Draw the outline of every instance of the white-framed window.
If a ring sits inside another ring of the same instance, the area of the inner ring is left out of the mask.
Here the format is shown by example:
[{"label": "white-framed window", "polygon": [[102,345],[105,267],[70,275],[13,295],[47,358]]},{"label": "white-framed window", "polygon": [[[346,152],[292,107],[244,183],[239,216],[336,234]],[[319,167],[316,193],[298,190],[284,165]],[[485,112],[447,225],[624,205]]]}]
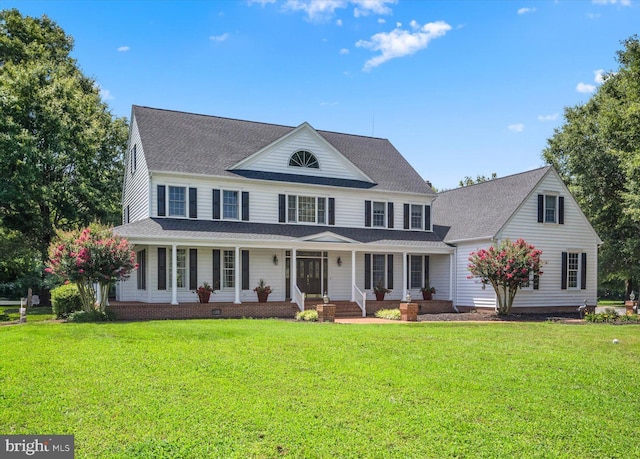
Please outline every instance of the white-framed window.
[{"label": "white-framed window", "polygon": [[423,205],[411,204],[410,207],[410,229],[422,229],[424,221],[423,214],[424,209]]},{"label": "white-framed window", "polygon": [[222,191],[223,201],[223,219],[239,220],[239,191],[224,190]]},{"label": "white-framed window", "polygon": [[290,157],[288,165],[291,167],[295,167],[308,168],[319,169],[319,164],[317,158],[310,152],[305,150],[301,150],[292,154],[292,156]]},{"label": "white-framed window", "polygon": [[168,215],[173,216],[186,217],[186,187],[169,186],[168,189],[169,198]]},{"label": "white-framed window", "polygon": [[557,210],[558,212],[557,206],[558,198],[556,195],[552,195],[546,194],[548,195],[544,195],[544,223],[557,223]]},{"label": "white-framed window", "polygon": [[372,204],[372,227],[386,227],[386,207],[387,207],[385,202],[375,202],[375,200]]},{"label": "white-framed window", "polygon": [[286,221],[291,222],[326,224],[327,220],[327,215],[326,197],[303,196],[289,195],[288,194],[287,201],[288,216]]},{"label": "white-framed window", "polygon": [[575,289],[579,288],[580,259],[580,253],[576,252],[567,252],[567,288],[571,289]]},{"label": "white-framed window", "polygon": [[[186,285],[185,281],[186,277],[186,249],[176,249],[177,257],[177,261],[176,265],[177,269],[177,288],[184,288]],[[168,274],[169,282],[168,288],[171,289],[173,282],[173,262],[172,257],[173,256],[169,255],[169,264],[169,270]]]},{"label": "white-framed window", "polygon": [[387,257],[383,254],[372,254],[372,287],[376,287],[378,285],[386,286],[386,275],[387,271],[386,266]]},{"label": "white-framed window", "polygon": [[235,251],[233,250],[223,250],[223,257],[222,288],[235,288],[235,266],[236,268]]}]

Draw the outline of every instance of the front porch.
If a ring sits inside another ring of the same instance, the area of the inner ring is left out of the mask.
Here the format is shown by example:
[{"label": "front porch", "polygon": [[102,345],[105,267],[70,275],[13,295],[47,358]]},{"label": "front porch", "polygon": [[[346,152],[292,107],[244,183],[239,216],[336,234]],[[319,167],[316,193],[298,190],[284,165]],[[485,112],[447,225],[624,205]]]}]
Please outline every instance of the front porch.
[{"label": "front porch", "polygon": [[[107,308],[116,314],[116,319],[128,321],[146,320],[190,319],[229,318],[282,318],[289,319],[294,318],[299,309],[298,305],[289,301],[247,302],[236,304],[231,302],[185,303],[174,305],[167,303],[152,303],[112,301]],[[445,300],[413,301],[419,305],[419,314],[451,312],[455,312],[451,301]],[[345,301],[333,302],[336,306],[336,317],[362,317],[361,310],[356,303]],[[367,316],[374,316],[375,312],[381,309],[393,309],[399,307],[401,301],[395,300],[367,301]],[[314,309],[321,300],[313,299],[306,299],[304,309]]]}]

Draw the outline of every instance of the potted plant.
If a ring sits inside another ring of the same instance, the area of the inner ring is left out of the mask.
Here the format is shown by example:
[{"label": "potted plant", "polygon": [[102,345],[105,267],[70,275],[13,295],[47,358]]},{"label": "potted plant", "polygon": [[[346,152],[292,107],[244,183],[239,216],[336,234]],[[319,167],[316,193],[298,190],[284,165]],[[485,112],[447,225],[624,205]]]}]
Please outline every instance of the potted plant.
[{"label": "potted plant", "polygon": [[424,300],[432,300],[432,295],[436,293],[436,289],[435,288],[430,286],[429,281],[428,279],[425,286],[421,289],[421,290],[423,297]]},{"label": "potted plant", "polygon": [[199,302],[202,303],[208,303],[210,298],[210,296],[213,291],[213,289],[209,283],[205,282],[204,281],[203,285],[199,286],[195,292],[198,296]]},{"label": "potted plant", "polygon": [[257,294],[258,298],[258,302],[262,303],[267,302],[268,295],[272,292],[272,290],[270,286],[265,284],[265,283],[264,279],[260,279],[259,282],[258,286],[254,288],[254,290]]},{"label": "potted plant", "polygon": [[379,281],[373,289],[375,294],[376,298],[377,301],[381,301],[385,299],[384,298],[386,294],[391,292],[391,290],[384,287],[382,283],[382,281]]}]

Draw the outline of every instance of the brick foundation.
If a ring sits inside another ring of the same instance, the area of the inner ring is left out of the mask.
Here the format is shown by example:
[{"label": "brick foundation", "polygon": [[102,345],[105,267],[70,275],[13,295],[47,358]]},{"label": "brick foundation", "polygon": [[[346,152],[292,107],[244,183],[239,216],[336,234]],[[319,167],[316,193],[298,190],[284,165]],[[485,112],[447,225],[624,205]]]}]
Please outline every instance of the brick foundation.
[{"label": "brick foundation", "polygon": [[[418,306],[418,314],[453,313],[455,310],[451,301],[445,300],[412,300],[412,303],[416,303]],[[400,300],[392,300],[378,301],[368,300],[366,306],[367,316],[373,316],[379,309],[396,309],[400,307]]]},{"label": "brick foundation", "polygon": [[178,305],[130,302],[124,303],[114,302],[107,307],[116,314],[116,320],[149,320],[182,319],[225,318],[241,318],[245,317],[260,318],[294,318],[299,309],[296,305],[289,302],[245,303],[240,304],[226,303],[182,303]]}]

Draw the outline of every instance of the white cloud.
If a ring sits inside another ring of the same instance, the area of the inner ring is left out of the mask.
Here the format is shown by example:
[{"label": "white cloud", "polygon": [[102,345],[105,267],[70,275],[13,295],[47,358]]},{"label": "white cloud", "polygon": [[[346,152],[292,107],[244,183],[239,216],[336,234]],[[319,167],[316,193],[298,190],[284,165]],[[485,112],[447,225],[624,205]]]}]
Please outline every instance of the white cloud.
[{"label": "white cloud", "polygon": [[211,36],[208,38],[212,41],[218,42],[222,42],[228,39],[229,35],[229,33],[224,33],[224,34],[216,36]]},{"label": "white cloud", "polygon": [[344,48],[340,49],[339,53],[342,55],[344,55],[349,54],[349,50],[347,48]]},{"label": "white cloud", "polygon": [[510,131],[519,133],[523,131],[524,129],[524,124],[520,123],[516,124],[512,124],[508,126],[508,128]]},{"label": "white cloud", "polygon": [[412,33],[399,27],[388,33],[380,33],[373,35],[369,41],[365,40],[361,40],[356,43],[356,46],[373,50],[374,51],[380,51],[380,55],[374,57],[365,63],[363,70],[368,71],[391,59],[405,56],[413,54],[418,51],[427,47],[430,41],[445,35],[451,29],[450,25],[442,21],[428,23],[421,27],[415,21],[411,21],[411,26],[415,31]]},{"label": "white cloud", "polygon": [[343,21],[341,19],[337,19],[336,21],[336,25],[338,26],[342,26],[343,25]]},{"label": "white cloud", "polygon": [[588,84],[581,82],[576,86],[576,90],[581,93],[591,93],[595,91],[596,87],[593,85]]},{"label": "white cloud", "polygon": [[334,106],[338,105],[338,102],[322,102],[321,101],[320,106]]},{"label": "white cloud", "polygon": [[595,74],[594,81],[599,84],[600,84],[604,83],[605,79],[605,75],[604,77],[605,71],[602,69],[597,69],[599,70],[594,71],[594,76]]},{"label": "white cloud", "polygon": [[592,3],[602,5],[614,5],[618,4],[622,6],[631,6],[632,3],[631,0],[592,0]]},{"label": "white cloud", "polygon": [[265,5],[274,3],[277,1],[275,0],[249,0],[248,2],[250,5],[254,3],[260,4],[261,6],[265,6]]},{"label": "white cloud", "polygon": [[598,14],[591,13],[587,13],[587,18],[592,20],[601,17],[601,14],[597,13]]},{"label": "white cloud", "polygon": [[543,121],[552,121],[556,120],[559,116],[558,112],[553,114],[545,115],[540,115],[538,116],[538,120]]},{"label": "white cloud", "polygon": [[387,6],[387,4],[396,4],[398,0],[351,0],[351,3],[355,5],[354,12],[354,17],[367,16],[370,14],[384,15],[388,15],[392,13],[392,9]]},{"label": "white cloud", "polygon": [[536,8],[523,7],[523,8],[518,9],[517,13],[518,15],[522,15],[530,13],[534,13],[536,10]]},{"label": "white cloud", "polygon": [[128,46],[121,46],[117,48],[117,51],[122,52],[126,52],[130,50],[130,47]]},{"label": "white cloud", "polygon": [[385,24],[386,22],[387,21],[383,18],[378,18],[377,22],[380,24]]},{"label": "white cloud", "polygon": [[101,99],[104,101],[113,100],[114,98],[111,94],[109,90],[105,88],[103,88],[99,85],[97,85]]}]

